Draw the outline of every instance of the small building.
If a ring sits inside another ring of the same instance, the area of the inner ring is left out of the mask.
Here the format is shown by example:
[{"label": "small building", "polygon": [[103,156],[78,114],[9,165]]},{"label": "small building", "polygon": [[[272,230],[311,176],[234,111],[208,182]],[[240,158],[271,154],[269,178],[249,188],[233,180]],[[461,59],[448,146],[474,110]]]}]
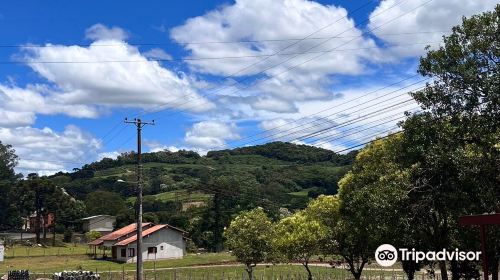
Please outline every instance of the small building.
[{"label": "small building", "polygon": [[81,219],[83,220],[83,231],[86,232],[95,231],[99,232],[104,235],[112,232],[116,221],[116,217],[108,215],[95,215],[97,216],[92,216]]},{"label": "small building", "polygon": [[[44,211],[43,213],[40,213],[39,226],[40,231],[50,232],[54,225],[54,214],[50,212],[48,213]],[[36,231],[37,226],[37,214],[38,213],[34,212],[28,217],[28,223],[24,225],[27,230]]]},{"label": "small building", "polygon": [[[154,225],[150,223],[143,223],[143,233],[142,231],[143,243],[142,252],[143,260],[152,260],[176,258],[182,258],[186,253],[186,232],[175,227],[165,224]],[[113,260],[121,262],[135,262],[137,254],[137,245],[136,247],[137,236],[136,227],[134,223],[118,230],[89,243],[89,245],[94,246],[94,251],[98,247],[104,251],[107,249],[111,249]]]}]

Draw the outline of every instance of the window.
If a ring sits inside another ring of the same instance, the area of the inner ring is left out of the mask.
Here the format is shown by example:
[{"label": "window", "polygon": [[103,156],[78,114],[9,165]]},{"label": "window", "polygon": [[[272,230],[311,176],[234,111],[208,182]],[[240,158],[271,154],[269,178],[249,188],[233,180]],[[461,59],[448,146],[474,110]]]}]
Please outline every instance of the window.
[{"label": "window", "polygon": [[135,255],[135,250],[136,249],[132,248],[127,249],[129,250],[129,257],[134,257]]},{"label": "window", "polygon": [[164,246],[160,246],[160,250],[164,250]]},{"label": "window", "polygon": [[121,249],[121,257],[126,257],[126,249]]},{"label": "window", "polygon": [[148,247],[148,254],[156,254],[157,252],[157,248],[155,247]]}]

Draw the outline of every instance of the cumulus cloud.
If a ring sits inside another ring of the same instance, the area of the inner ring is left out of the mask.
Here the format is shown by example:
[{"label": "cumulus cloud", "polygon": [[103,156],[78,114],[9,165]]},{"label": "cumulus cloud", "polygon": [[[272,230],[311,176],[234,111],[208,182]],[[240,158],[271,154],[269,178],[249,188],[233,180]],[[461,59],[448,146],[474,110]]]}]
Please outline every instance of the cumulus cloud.
[{"label": "cumulus cloud", "polygon": [[0,128],[0,137],[3,143],[7,143],[12,145],[20,159],[16,170],[25,174],[32,172],[38,172],[41,174],[49,174],[68,169],[68,167],[82,166],[84,162],[95,159],[98,151],[101,147],[101,142],[91,135],[72,125],[68,125],[63,131],[58,132],[46,127],[40,129],[31,127],[4,128]]},{"label": "cumulus cloud", "polygon": [[[175,108],[181,108],[198,112],[205,111],[212,108],[213,104],[198,94],[189,83],[189,79],[183,75],[175,73],[163,67],[157,61],[150,61],[135,47],[131,46],[124,42],[111,39],[100,39],[87,47],[55,45],[48,45],[44,48],[25,48],[26,59],[30,67],[44,78],[53,83],[56,90],[52,93],[62,104],[77,105],[119,107],[137,107],[146,109]],[[37,63],[37,61],[43,61],[82,62],[80,63]]]},{"label": "cumulus cloud", "polygon": [[237,131],[238,130],[235,124],[229,124],[216,121],[203,121],[194,124],[186,133],[184,139],[185,143],[190,146],[196,150],[221,149],[225,148],[226,144],[226,140],[235,140],[241,138]]},{"label": "cumulus cloud", "polygon": [[44,114],[48,115],[59,114],[63,114],[74,117],[85,118],[95,118],[98,114],[97,109],[91,106],[75,104],[66,104],[59,99],[56,94],[46,87],[42,86],[31,85],[25,88],[21,88],[14,85],[4,85],[0,84],[0,126],[5,127],[10,127],[27,126],[33,124],[36,119],[36,114]]},{"label": "cumulus cloud", "polygon": [[[185,48],[190,51],[192,57],[263,55],[278,52],[295,41],[272,41],[278,38],[302,38],[314,33],[314,38],[330,37],[343,32],[343,38],[325,39],[310,39],[299,42],[282,53],[292,53],[304,51],[320,44],[315,51],[326,50],[340,46],[347,47],[374,46],[373,42],[361,37],[352,39],[352,36],[358,36],[363,33],[355,27],[353,20],[347,17],[347,12],[344,8],[331,5],[322,5],[316,2],[303,0],[280,0],[276,1],[254,0],[239,0],[232,4],[209,12],[204,15],[188,19],[185,24],[171,30],[171,37],[179,43],[196,41],[200,42],[270,40],[259,42],[220,44],[184,44]],[[348,67],[359,64],[359,57],[362,53],[351,52],[339,55],[332,52],[320,60],[305,65],[302,69],[313,70],[327,70],[333,72],[359,71],[360,66]],[[218,74],[231,74],[252,63],[263,58],[252,58],[250,59],[231,59],[214,62],[210,61],[190,61],[191,65],[200,71]],[[247,75],[258,72],[285,59],[282,57],[274,57],[238,75]],[[285,63],[285,67],[297,62],[296,60]],[[316,33],[320,28],[325,28]]]},{"label": "cumulus cloud", "polygon": [[[255,0],[238,0],[232,5],[227,5],[200,16],[188,19],[185,24],[171,29],[171,37],[184,46],[192,58],[205,57],[250,56],[259,56],[271,54],[280,54],[275,56],[239,59],[209,60],[189,60],[189,65],[197,72],[219,75],[227,75],[248,77],[262,72],[267,78],[261,82],[257,81],[253,87],[257,89],[261,98],[252,104],[257,109],[281,112],[294,110],[294,101],[302,100],[332,99],[331,91],[328,87],[331,83],[330,75],[335,74],[355,75],[365,71],[364,60],[369,59],[373,61],[379,59],[377,47],[373,40],[362,36],[362,31],[355,27],[354,21],[348,17],[346,9],[332,5],[323,5],[317,2],[302,0],[279,0],[275,1]],[[305,40],[276,41],[275,38],[303,38],[311,34],[315,35]],[[207,42],[230,41],[235,43],[216,44],[218,43],[192,44],[186,42]],[[309,51],[317,53],[297,55]],[[260,42],[240,42],[258,40]],[[265,105],[266,100],[271,104]],[[342,49],[347,51],[337,52]]]},{"label": "cumulus cloud", "polygon": [[[461,20],[462,16],[469,16],[493,9],[499,1],[493,0],[469,1],[456,0],[438,1],[432,1],[412,11],[411,10],[429,1],[426,0],[415,0],[407,1],[399,5],[379,16],[375,16],[383,10],[396,4],[399,1],[393,0],[382,0],[371,14],[370,18],[369,29],[384,24],[384,26],[374,31],[375,35],[388,43],[394,44],[398,44],[410,42],[441,42],[443,33],[429,33],[411,34],[400,36],[392,36],[389,34],[400,33],[412,33],[424,31],[450,31],[452,26],[461,24]],[[390,54],[402,56],[417,56],[424,53],[424,48],[421,46],[407,46],[403,47],[389,48]],[[402,17],[395,21],[385,24],[389,20],[399,16],[404,13],[408,13]],[[438,43],[429,45],[437,46]]]}]

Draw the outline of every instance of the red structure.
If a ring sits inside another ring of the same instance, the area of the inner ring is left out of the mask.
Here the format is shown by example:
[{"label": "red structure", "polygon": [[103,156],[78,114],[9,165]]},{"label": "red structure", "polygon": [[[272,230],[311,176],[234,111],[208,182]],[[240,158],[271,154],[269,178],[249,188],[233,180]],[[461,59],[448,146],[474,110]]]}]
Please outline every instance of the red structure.
[{"label": "red structure", "polygon": [[487,225],[500,225],[500,213],[493,214],[473,215],[467,216],[463,216],[459,218],[459,225],[468,225],[479,226],[480,230],[480,236],[483,268],[484,280],[488,280],[488,271],[487,248],[488,248],[487,241]]},{"label": "red structure", "polygon": [[[52,213],[45,213],[40,216],[39,226],[40,230],[43,230],[50,231],[54,224],[54,214]],[[29,216],[29,228],[34,232],[36,228],[37,219],[36,218],[36,213],[35,213]]]}]

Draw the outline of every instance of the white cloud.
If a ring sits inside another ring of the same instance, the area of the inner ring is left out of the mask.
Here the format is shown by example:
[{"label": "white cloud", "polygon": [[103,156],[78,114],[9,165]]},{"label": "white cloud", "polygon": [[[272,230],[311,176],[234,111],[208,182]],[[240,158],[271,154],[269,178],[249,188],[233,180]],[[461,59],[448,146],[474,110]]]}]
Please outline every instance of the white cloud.
[{"label": "white cloud", "polygon": [[[430,33],[410,34],[402,36],[383,35],[385,34],[402,33],[412,33],[426,31],[451,31],[451,27],[457,25],[461,24],[462,16],[469,16],[493,9],[498,2],[495,0],[466,1],[460,0],[432,1],[412,11],[412,9],[421,5],[429,0],[415,0],[407,1],[399,5],[379,16],[375,17],[381,11],[396,4],[399,1],[393,0],[383,0],[371,14],[370,19],[369,28],[373,28],[382,24],[385,25],[374,31],[375,35],[387,42],[393,44],[398,44],[412,42],[441,42],[443,33]],[[397,54],[403,56],[417,56],[424,53],[424,49],[422,45],[412,46],[394,48],[389,49],[391,55]],[[384,24],[391,19],[399,16],[410,11],[411,12],[398,19],[387,24]]]},{"label": "white cloud", "polygon": [[94,160],[98,151],[101,147],[101,142],[91,135],[72,125],[68,125],[63,131],[59,132],[53,130],[47,127],[41,129],[30,127],[4,128],[0,128],[0,137],[3,143],[11,144],[15,150],[20,159],[16,170],[25,174],[32,172],[38,172],[41,174],[49,174],[64,170],[71,169],[67,167],[83,166],[83,162]]},{"label": "white cloud", "polygon": [[216,121],[203,121],[194,124],[191,129],[186,132],[184,139],[185,143],[192,147],[195,150],[221,149],[226,146],[226,140],[235,140],[241,138],[237,131],[238,130],[235,124],[228,124]]},{"label": "white cloud", "polygon": [[[347,18],[347,11],[343,8],[332,5],[322,5],[316,2],[303,0],[278,0],[274,1],[258,0],[239,0],[232,4],[209,12],[204,15],[188,19],[185,24],[171,30],[171,37],[179,43],[186,42],[261,40],[272,40],[278,38],[303,38],[324,27],[329,26],[310,37],[330,37],[341,33],[343,38],[307,40],[300,42],[282,53],[293,53],[305,51],[325,41],[325,43],[312,50],[317,51],[332,49],[341,46],[345,48],[374,46],[373,42],[364,38],[354,38],[350,36],[362,35],[361,31],[355,28],[353,20]],[[255,43],[207,44],[188,44],[183,46],[191,52],[192,57],[261,55],[274,53],[293,43],[293,41],[268,41]],[[359,58],[365,54],[361,51],[338,54],[334,52],[327,54],[320,60],[319,59],[300,68],[310,71],[323,71],[344,73],[357,72],[363,67],[359,64]],[[231,74],[252,63],[263,58],[252,58],[250,59],[230,59],[218,61],[190,61],[191,65],[200,71],[218,74]],[[274,57],[259,65],[239,74],[240,76],[255,73],[287,58],[279,57]],[[291,61],[284,64],[285,67],[301,61],[301,59]]]},{"label": "white cloud", "polygon": [[36,119],[36,114],[44,114],[48,115],[59,114],[63,114],[74,117],[93,118],[97,117],[98,113],[96,109],[90,106],[74,104],[67,104],[61,103],[57,96],[46,87],[38,85],[30,85],[24,89],[13,85],[8,86],[0,84],[0,127],[14,127],[32,125]]},{"label": "white cloud", "polygon": [[[362,31],[356,28],[353,20],[347,17],[347,12],[344,8],[332,5],[323,5],[316,2],[303,0],[278,0],[274,1],[256,0],[239,0],[234,3],[209,12],[204,15],[188,19],[185,24],[171,29],[171,37],[185,47],[193,58],[208,57],[247,56],[264,55],[277,53],[289,46],[283,53],[287,54],[311,51],[323,51],[336,50],[330,52],[282,56],[278,55],[264,59],[260,57],[255,58],[215,60],[192,60],[188,62],[194,71],[219,75],[229,75],[247,77],[263,72],[267,79],[252,86],[259,97],[251,104],[254,109],[281,112],[289,112],[295,109],[294,102],[305,100],[325,100],[333,98],[330,87],[332,82],[331,74],[355,75],[365,71],[364,59],[374,61],[380,59],[375,43],[370,39],[362,37]],[[248,43],[243,42],[222,44],[183,44],[183,42],[245,41],[246,40],[272,40]],[[315,38],[302,41],[271,41],[277,38],[302,38],[314,33]],[[350,51],[336,52],[342,49],[350,49]],[[247,90],[238,94],[247,95]]]},{"label": "white cloud", "polygon": [[[178,107],[192,111],[201,112],[214,107],[209,101],[199,96],[191,86],[188,79],[181,73],[177,74],[163,67],[157,61],[150,61],[134,47],[120,41],[112,40],[99,40],[87,47],[54,45],[44,48],[26,48],[26,57],[29,66],[43,77],[52,82],[57,89],[52,94],[60,103],[74,105],[121,107],[137,107],[146,109],[173,108]],[[83,62],[81,63],[36,63],[36,61],[54,61]],[[186,103],[186,99],[192,102]],[[104,47],[98,45],[109,45]]]},{"label": "white cloud", "polygon": [[129,36],[127,32],[121,28],[117,27],[108,27],[102,24],[98,23],[90,27],[85,31],[85,35],[87,39],[90,39],[95,41],[98,40],[105,40],[109,39],[118,40],[126,40]]}]

